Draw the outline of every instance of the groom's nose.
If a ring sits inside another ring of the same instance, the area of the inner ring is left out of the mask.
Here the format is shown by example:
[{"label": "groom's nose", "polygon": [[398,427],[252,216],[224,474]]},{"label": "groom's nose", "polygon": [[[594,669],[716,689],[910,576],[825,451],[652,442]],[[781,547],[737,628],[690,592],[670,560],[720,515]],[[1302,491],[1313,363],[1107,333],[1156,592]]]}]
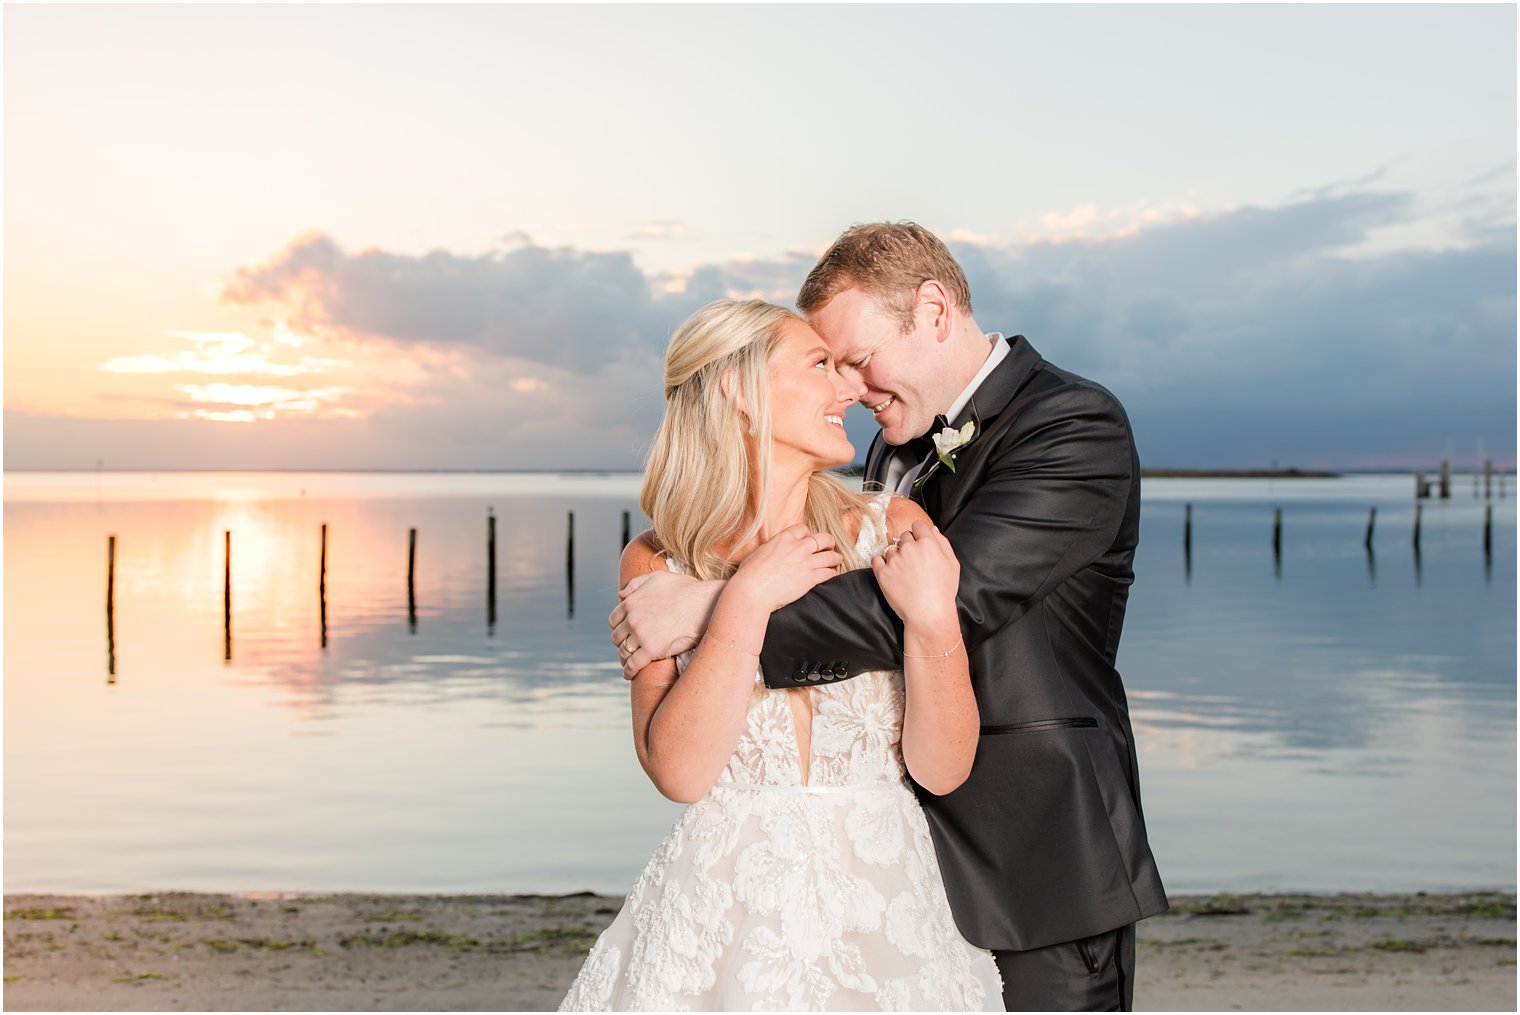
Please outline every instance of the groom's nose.
[{"label": "groom's nose", "polygon": [[857,398],[864,394],[865,388],[864,380],[861,372],[858,368],[840,363],[835,369],[838,375],[851,390],[856,392]]}]

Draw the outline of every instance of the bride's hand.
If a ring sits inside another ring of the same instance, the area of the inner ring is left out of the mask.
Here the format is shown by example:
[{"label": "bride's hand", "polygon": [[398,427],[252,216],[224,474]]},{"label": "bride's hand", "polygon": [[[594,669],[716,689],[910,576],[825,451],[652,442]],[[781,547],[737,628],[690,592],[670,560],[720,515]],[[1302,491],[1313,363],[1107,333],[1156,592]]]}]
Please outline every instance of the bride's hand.
[{"label": "bride's hand", "polygon": [[836,575],[842,556],[835,550],[833,537],[825,532],[812,532],[804,525],[799,523],[777,533],[748,555],[730,580],[730,589],[751,599],[757,608],[769,613],[798,599],[818,584]]},{"label": "bride's hand", "polygon": [[872,567],[882,592],[893,609],[906,624],[949,625],[958,631],[955,603],[959,579],[959,563],[948,540],[927,520],[917,520],[880,554],[872,559]]}]

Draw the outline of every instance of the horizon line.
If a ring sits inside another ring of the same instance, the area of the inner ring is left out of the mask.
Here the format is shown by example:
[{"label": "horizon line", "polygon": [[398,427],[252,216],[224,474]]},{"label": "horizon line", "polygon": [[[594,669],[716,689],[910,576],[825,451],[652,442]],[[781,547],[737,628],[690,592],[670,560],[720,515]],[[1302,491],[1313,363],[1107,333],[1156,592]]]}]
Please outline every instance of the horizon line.
[{"label": "horizon line", "polygon": [[[338,468],[293,466],[280,467],[4,467],[0,473],[69,473],[92,474],[117,473],[240,473],[365,474],[525,474],[544,475],[565,474],[635,475],[643,473],[643,468],[604,467],[515,468],[509,467],[449,468],[410,467]],[[1178,474],[1183,478],[1213,474],[1238,475],[1245,473],[1278,476],[1299,474],[1329,478],[1339,474],[1385,474],[1427,472],[1438,479],[1440,468],[1439,463],[1433,466],[1335,467],[1316,468],[1255,466],[1142,466],[1141,477],[1166,473]],[[1453,467],[1450,471],[1452,475],[1482,475],[1481,467]],[[865,462],[858,462],[835,467],[829,471],[864,472]],[[1516,467],[1494,466],[1493,474],[1515,475]]]}]

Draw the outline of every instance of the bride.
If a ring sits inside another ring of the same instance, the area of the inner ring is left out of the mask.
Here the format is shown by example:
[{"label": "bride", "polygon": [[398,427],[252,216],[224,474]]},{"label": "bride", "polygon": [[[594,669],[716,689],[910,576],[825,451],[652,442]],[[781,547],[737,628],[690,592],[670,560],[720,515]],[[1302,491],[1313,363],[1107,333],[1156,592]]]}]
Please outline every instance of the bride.
[{"label": "bride", "polygon": [[[954,603],[960,569],[947,541],[912,500],[856,495],[826,469],[854,459],[842,416],[855,397],[837,374],[825,344],[798,316],[766,302],[719,300],[698,310],[672,337],[665,363],[666,412],[647,464],[641,504],[655,528],[629,544],[622,557],[620,584],[659,568],[727,581],[698,647],[678,659],[652,662],[633,678],[630,696],[637,759],[662,795],[689,805],[633,885],[622,910],[595,944],[559,1010],[1001,1010],[1001,985],[990,953],[973,948],[955,929],[925,820],[907,779],[938,795],[964,782],[977,748],[978,720]],[[841,571],[868,565],[904,627],[905,667],[826,684],[770,691],[759,677],[758,655],[770,614]]]}]

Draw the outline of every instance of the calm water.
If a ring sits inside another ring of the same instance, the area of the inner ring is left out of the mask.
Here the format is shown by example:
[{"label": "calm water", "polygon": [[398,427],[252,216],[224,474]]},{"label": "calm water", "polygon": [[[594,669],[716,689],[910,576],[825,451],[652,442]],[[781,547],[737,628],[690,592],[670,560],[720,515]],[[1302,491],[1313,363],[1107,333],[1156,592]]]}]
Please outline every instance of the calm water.
[{"label": "calm water", "polygon": [[[624,686],[604,621],[614,601],[622,510],[641,528],[633,475],[6,474],[4,544],[5,890],[624,891],[679,811],[649,787],[631,752]],[[1404,475],[1316,481],[1148,481],[1135,589],[1120,655],[1140,742],[1145,805],[1162,874],[1173,891],[1514,888],[1516,856],[1516,569],[1514,486],[1496,500],[1492,562],[1482,552],[1483,504],[1459,476],[1452,501],[1426,503],[1421,557],[1411,552],[1412,480]],[[487,603],[486,530],[489,509],[497,516],[498,570],[494,624]],[[113,660],[105,624],[107,534],[117,534]],[[232,531],[230,645],[223,621],[223,538]],[[408,529],[418,529],[414,616],[406,599]],[[318,589],[321,523],[328,523],[325,634]],[[566,513],[575,516],[574,592],[566,584]],[[1282,561],[1273,562],[1272,507],[1285,509]],[[1375,558],[1361,546],[1369,506],[1378,506]],[[1184,504],[1195,505],[1191,562],[1182,553]]]}]

